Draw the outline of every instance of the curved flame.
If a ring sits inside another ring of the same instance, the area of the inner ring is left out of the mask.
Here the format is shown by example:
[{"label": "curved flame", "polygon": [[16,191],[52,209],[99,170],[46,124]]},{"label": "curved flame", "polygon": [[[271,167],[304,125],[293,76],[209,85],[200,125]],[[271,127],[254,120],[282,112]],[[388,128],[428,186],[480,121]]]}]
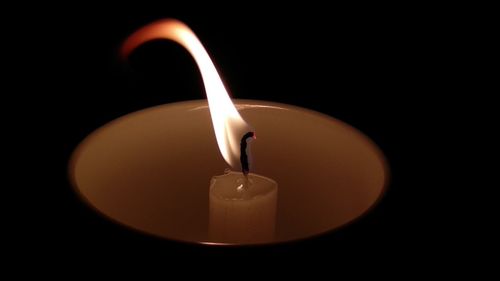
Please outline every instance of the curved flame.
[{"label": "curved flame", "polygon": [[151,23],[138,30],[128,37],[122,46],[121,55],[126,57],[137,47],[145,42],[155,39],[168,39],[178,43],[188,50],[195,60],[201,73],[208,101],[212,122],[220,152],[227,163],[233,167],[237,166],[238,161],[240,154],[239,146],[241,137],[250,130],[248,125],[242,118],[233,104],[214,65],[205,49],[193,31],[185,24],[177,20],[171,19],[166,19]]}]

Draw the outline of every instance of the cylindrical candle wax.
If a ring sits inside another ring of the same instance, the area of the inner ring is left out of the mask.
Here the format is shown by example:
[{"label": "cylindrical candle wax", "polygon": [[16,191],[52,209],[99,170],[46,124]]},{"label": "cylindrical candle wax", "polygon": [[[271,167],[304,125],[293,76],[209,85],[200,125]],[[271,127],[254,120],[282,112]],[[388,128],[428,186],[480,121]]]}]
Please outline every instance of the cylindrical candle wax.
[{"label": "cylindrical candle wax", "polygon": [[210,239],[215,242],[224,243],[263,243],[274,241],[277,198],[277,184],[274,180],[258,175],[250,173],[247,179],[241,172],[230,172],[223,175],[213,177],[211,181],[209,195],[209,229]]}]

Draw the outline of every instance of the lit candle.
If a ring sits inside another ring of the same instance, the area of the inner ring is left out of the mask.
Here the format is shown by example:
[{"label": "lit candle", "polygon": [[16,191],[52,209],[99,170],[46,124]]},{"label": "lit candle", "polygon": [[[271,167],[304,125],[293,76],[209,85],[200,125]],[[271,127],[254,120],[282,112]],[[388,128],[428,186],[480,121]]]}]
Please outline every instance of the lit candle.
[{"label": "lit candle", "polygon": [[210,185],[209,222],[209,237],[213,242],[224,243],[263,243],[274,241],[277,195],[277,185],[274,180],[255,174],[249,174],[246,178],[243,173],[235,172],[228,172],[227,174],[213,177]]},{"label": "lit candle", "polygon": [[[233,104],[228,96],[219,99],[207,89],[217,89],[225,92],[217,75],[214,84],[206,85],[208,100],[196,100],[161,105],[127,114],[97,129],[80,143],[72,155],[69,168],[70,178],[76,191],[89,206],[113,221],[142,232],[164,238],[194,243],[217,244],[221,241],[244,244],[293,241],[329,232],[355,220],[372,209],[384,193],[388,178],[388,168],[383,154],[373,141],[353,127],[332,117],[301,107],[261,100],[233,100],[238,110],[232,110]],[[213,177],[228,167],[225,161],[232,167],[239,167],[241,137],[252,130],[244,120],[249,121],[258,133],[259,141],[251,150],[257,164],[252,171],[266,175],[280,183],[279,198],[273,180],[249,173],[248,178],[258,186],[245,193],[238,189],[244,176],[237,171]],[[146,27],[129,38],[123,49],[126,55],[144,41],[155,38],[175,38],[190,33],[189,29],[176,33],[164,26],[177,21],[164,21]],[[216,99],[215,105],[229,105],[228,109],[219,111],[232,114],[223,124],[210,120],[216,112],[210,109]],[[190,47],[197,50],[201,61],[208,61],[208,69],[216,70],[200,43]],[[245,200],[254,206],[252,210],[243,208]],[[213,139],[212,124],[220,130]],[[210,71],[202,71],[203,77],[213,77]],[[231,211],[231,217],[217,214]],[[237,199],[240,207],[229,205]],[[192,36],[187,36],[188,42],[196,42]],[[212,188],[205,187],[211,177]],[[298,135],[302,137],[283,138]],[[258,209],[261,213],[251,213]],[[246,218],[248,223],[241,224]]]},{"label": "lit candle", "polygon": [[160,38],[172,40],[180,44],[188,50],[195,60],[202,75],[215,134],[220,151],[223,157],[231,167],[236,168],[239,158],[241,166],[242,173],[230,173],[212,178],[210,185],[209,200],[209,227],[210,237],[213,241],[223,243],[259,243],[272,242],[274,238],[277,196],[277,185],[275,181],[259,175],[249,174],[248,156],[246,150],[248,138],[254,137],[254,133],[249,125],[242,118],[232,102],[214,65],[202,44],[192,30],[182,22],[175,20],[169,19],[152,23],[138,30],[127,39],[123,46],[122,53],[125,57],[138,46],[147,41]]}]

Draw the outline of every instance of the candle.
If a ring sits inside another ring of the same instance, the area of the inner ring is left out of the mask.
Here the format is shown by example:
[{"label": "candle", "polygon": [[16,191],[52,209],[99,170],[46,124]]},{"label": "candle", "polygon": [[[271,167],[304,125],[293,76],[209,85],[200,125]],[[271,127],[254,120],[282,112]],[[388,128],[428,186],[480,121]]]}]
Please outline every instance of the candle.
[{"label": "candle", "polygon": [[[140,44],[153,39],[162,38],[172,40],[180,44],[188,50],[195,60],[201,73],[206,92],[213,126],[219,149],[226,162],[233,168],[237,166],[237,159],[240,159],[242,174],[229,173],[223,176],[215,177],[211,180],[209,201],[210,217],[209,224],[211,239],[224,243],[244,243],[271,242],[274,237],[277,185],[273,180],[257,175],[248,176],[249,170],[248,156],[246,152],[247,138],[253,137],[254,133],[251,128],[241,116],[232,102],[214,65],[205,49],[193,31],[182,22],[170,19],[155,22],[140,29],[130,36],[123,45],[122,53],[125,57]],[[243,183],[238,183],[239,179]]]},{"label": "candle", "polygon": [[223,243],[261,243],[270,242],[274,241],[277,194],[277,184],[274,180],[258,175],[250,173],[246,178],[243,173],[235,172],[229,172],[224,175],[212,177],[210,187],[209,236],[212,241]]},{"label": "candle", "polygon": [[[93,133],[81,143],[72,156],[70,167],[71,180],[82,197],[100,212],[118,222],[144,232],[171,239],[212,244],[217,243],[250,244],[292,240],[306,237],[334,229],[351,221],[367,212],[383,194],[387,180],[387,168],[383,155],[367,137],[343,122],[310,110],[272,102],[243,100],[231,101],[208,55],[194,34],[183,24],[174,20],[166,20],[149,25],[135,33],[124,43],[123,52],[125,56],[145,41],[157,38],[172,39],[187,48],[195,59],[203,77],[208,101],[197,101],[177,103],[156,107],[127,115],[114,121]],[[269,178],[248,172],[242,160],[243,173],[231,172],[218,176],[227,166],[239,167],[238,161],[244,159],[240,139],[255,128],[262,140],[252,150],[258,164],[254,172],[266,174]],[[302,137],[283,140],[283,136],[298,135]],[[203,188],[211,177],[210,188]],[[280,183],[279,199],[276,182]]]}]

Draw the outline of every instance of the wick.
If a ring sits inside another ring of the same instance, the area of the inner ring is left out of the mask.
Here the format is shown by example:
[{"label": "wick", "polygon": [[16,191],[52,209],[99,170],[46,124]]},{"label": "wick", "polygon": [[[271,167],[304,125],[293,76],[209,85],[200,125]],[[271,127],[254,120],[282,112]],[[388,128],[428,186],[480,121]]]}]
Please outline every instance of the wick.
[{"label": "wick", "polygon": [[248,132],[242,137],[240,145],[240,160],[242,168],[242,172],[247,180],[248,180],[249,166],[249,164],[247,152],[247,142],[248,138],[254,138],[255,136],[254,132]]}]

